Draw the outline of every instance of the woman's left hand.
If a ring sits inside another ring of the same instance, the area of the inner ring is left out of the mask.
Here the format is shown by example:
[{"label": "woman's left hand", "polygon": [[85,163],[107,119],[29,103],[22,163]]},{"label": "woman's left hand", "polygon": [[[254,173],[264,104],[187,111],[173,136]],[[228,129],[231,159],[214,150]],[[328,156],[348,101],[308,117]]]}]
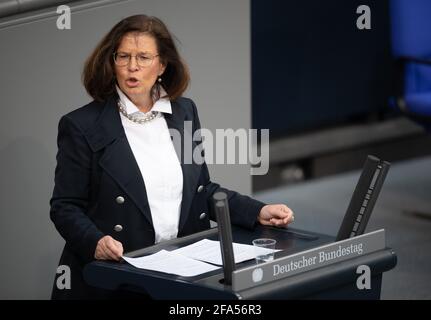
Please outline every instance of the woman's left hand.
[{"label": "woman's left hand", "polygon": [[294,221],[294,213],[290,208],[283,204],[273,204],[271,205],[265,205],[261,210],[258,216],[258,222],[264,225],[270,225],[282,227],[286,226]]}]

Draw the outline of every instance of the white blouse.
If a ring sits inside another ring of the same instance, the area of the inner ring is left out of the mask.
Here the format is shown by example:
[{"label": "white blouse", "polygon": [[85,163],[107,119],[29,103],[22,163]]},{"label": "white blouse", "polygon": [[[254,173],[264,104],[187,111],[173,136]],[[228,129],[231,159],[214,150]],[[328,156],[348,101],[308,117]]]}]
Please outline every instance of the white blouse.
[{"label": "white blouse", "polygon": [[[148,122],[141,124],[133,122],[120,113],[122,123],[129,143],[142,175],[145,185],[155,233],[155,243],[171,239],[177,237],[182,199],[183,185],[183,180],[182,169],[177,155],[175,151],[163,113],[172,113],[171,103],[168,98],[163,98],[156,101],[150,111],[160,111],[160,116]],[[127,114],[132,114],[136,112],[140,112],[136,105],[117,87],[117,91],[121,101],[125,107]]]}]

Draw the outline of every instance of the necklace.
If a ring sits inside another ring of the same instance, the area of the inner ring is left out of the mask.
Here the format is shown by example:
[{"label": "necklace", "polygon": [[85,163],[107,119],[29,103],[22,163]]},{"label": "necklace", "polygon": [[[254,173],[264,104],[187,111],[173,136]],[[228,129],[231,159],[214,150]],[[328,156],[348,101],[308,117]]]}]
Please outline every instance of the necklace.
[{"label": "necklace", "polygon": [[125,109],[125,108],[119,100],[117,104],[119,109],[119,110],[121,113],[122,114],[131,121],[137,123],[142,124],[150,121],[156,118],[159,114],[159,112],[155,111],[151,111],[148,115],[142,116],[142,112],[141,115],[132,114],[128,114]]}]

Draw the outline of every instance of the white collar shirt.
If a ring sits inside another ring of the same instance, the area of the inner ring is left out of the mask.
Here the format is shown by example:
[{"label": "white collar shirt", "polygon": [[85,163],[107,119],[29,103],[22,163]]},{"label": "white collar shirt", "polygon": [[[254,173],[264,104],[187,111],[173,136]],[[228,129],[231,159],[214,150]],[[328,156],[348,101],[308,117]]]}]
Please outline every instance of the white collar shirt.
[{"label": "white collar shirt", "polygon": [[[176,238],[178,233],[178,228],[181,208],[183,188],[183,175],[181,166],[172,141],[166,121],[163,114],[166,113],[172,114],[172,107],[169,98],[161,98],[156,101],[150,111],[158,111],[159,115],[150,121],[142,123],[135,123],[120,113],[122,123],[129,143],[139,168],[144,181],[155,233],[155,243]],[[120,100],[128,115],[136,113],[142,113],[136,106],[117,86],[117,90]],[[162,91],[162,96],[166,93]]]}]

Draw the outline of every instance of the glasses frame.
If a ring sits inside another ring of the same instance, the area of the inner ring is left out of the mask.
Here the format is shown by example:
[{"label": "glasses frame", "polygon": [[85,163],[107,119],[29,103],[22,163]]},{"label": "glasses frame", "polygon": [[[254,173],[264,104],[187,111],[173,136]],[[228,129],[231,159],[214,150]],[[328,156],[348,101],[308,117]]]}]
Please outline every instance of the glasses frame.
[{"label": "glasses frame", "polygon": [[119,52],[114,52],[113,55],[114,64],[120,67],[124,67],[129,65],[131,63],[132,59],[132,57],[134,57],[136,61],[136,64],[141,68],[147,68],[152,66],[153,62],[156,57],[160,56],[159,54],[153,55],[151,55],[150,61],[149,65],[145,66],[142,66],[139,62],[139,61],[136,57],[138,56],[126,53],[124,53],[129,55],[129,57],[128,62],[125,64],[118,64],[116,60],[116,57]]}]

